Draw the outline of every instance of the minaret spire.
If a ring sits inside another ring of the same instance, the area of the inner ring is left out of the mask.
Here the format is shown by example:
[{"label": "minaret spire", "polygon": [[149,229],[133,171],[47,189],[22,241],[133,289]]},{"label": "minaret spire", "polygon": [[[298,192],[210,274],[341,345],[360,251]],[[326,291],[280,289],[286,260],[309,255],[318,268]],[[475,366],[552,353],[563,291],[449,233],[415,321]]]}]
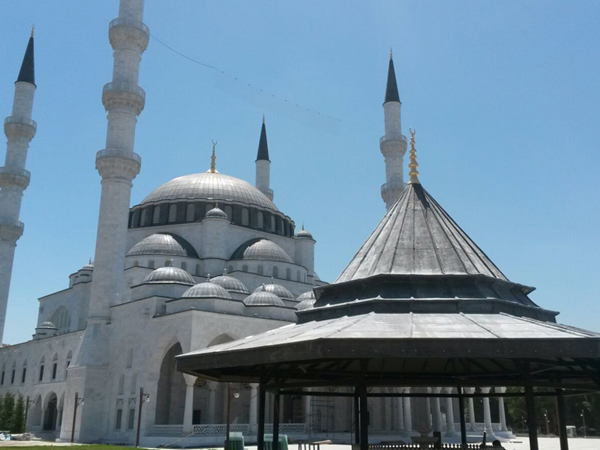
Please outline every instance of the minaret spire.
[{"label": "minaret spire", "polygon": [[24,190],[28,187],[30,179],[30,173],[25,169],[25,165],[30,141],[35,137],[37,125],[31,118],[33,106],[34,96],[36,89],[34,71],[34,44],[33,33],[29,40],[15,87],[12,115],[5,120],[4,129],[7,140],[7,147],[4,167],[0,167],[0,343],[2,343],[5,321],[16,243],[23,233],[24,224],[19,221],[22,198]]},{"label": "minaret spire", "polygon": [[416,130],[412,129],[409,129],[411,136],[410,147],[411,145],[410,154],[410,161],[409,165],[410,169],[409,176],[410,176],[409,183],[412,184],[420,184],[418,177],[419,172],[417,171],[418,165],[416,154],[415,139]]},{"label": "minaret spire", "polygon": [[392,50],[390,48],[390,55],[384,105],[385,134],[380,141],[380,149],[384,157],[386,170],[386,181],[381,188],[381,194],[388,210],[389,210],[401,193],[405,186],[403,178],[403,157],[407,148],[407,141],[406,137],[402,135],[401,126],[401,105],[394,66]]},{"label": "minaret spire", "polygon": [[263,113],[263,118],[257,155],[256,162],[256,187],[272,201],[273,199],[273,192],[270,188],[270,163],[268,145],[265,121],[265,117]]},{"label": "minaret spire", "polygon": [[216,169],[216,146],[218,142],[213,140],[212,142],[213,146],[212,150],[211,161],[210,169],[207,171],[210,173],[219,173]]}]

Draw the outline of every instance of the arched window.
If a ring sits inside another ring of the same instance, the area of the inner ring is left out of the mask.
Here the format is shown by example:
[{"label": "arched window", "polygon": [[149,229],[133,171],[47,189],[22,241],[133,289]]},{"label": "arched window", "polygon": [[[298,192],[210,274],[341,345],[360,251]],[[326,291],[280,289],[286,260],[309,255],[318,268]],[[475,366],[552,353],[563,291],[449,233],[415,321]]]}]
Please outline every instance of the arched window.
[{"label": "arched window", "polygon": [[196,264],[195,273],[196,276],[200,276],[200,264]]},{"label": "arched window", "polygon": [[11,378],[11,384],[14,384],[16,372],[16,361],[13,361],[12,367]]},{"label": "arched window", "polygon": [[231,221],[233,217],[233,210],[231,206],[227,205],[226,204],[224,211],[226,214],[229,220]]},{"label": "arched window", "polygon": [[286,278],[287,280],[291,280],[291,270],[292,269],[288,268],[286,270]]},{"label": "arched window", "polygon": [[279,217],[278,224],[278,228],[277,233],[281,235],[285,234],[284,233],[283,230],[283,220],[280,218]]},{"label": "arched window", "polygon": [[70,327],[71,321],[70,315],[67,309],[63,306],[59,306],[54,312],[51,316],[49,320],[55,325],[59,333],[66,333],[70,331]]},{"label": "arched window", "polygon": [[168,219],[169,223],[172,223],[176,221],[177,217],[177,205],[175,204],[171,204],[169,207],[169,215]]},{"label": "arched window", "polygon": [[148,265],[148,267],[154,269],[155,265],[155,264],[154,260],[149,260]]},{"label": "arched window", "polygon": [[257,215],[257,227],[260,229],[264,228],[264,216],[263,212],[259,211]]},{"label": "arched window", "polygon": [[134,394],[136,393],[137,377],[137,373],[134,373],[132,376],[130,390],[130,394]]},{"label": "arched window", "polygon": [[140,224],[141,226],[145,226],[148,225],[148,208],[146,208],[142,210]]},{"label": "arched window", "polygon": [[264,271],[263,266],[261,265],[259,265],[257,271],[257,272],[259,275],[263,275]]},{"label": "arched window", "polygon": [[133,267],[137,267],[139,266],[139,262],[138,260],[134,260],[132,266]]},{"label": "arched window", "polygon": [[274,278],[278,278],[279,276],[279,272],[278,267],[274,266],[272,270],[272,274]]},{"label": "arched window", "polygon": [[57,375],[58,361],[58,354],[55,354],[53,358],[52,367],[52,380],[55,380]]},{"label": "arched window", "polygon": [[171,267],[172,265],[172,261],[170,260],[165,260],[164,267]]},{"label": "arched window", "polygon": [[66,358],[65,371],[65,378],[67,377],[68,373],[68,369],[70,366],[72,358],[72,353],[69,349],[69,351]]},{"label": "arched window", "polygon": [[275,216],[271,215],[270,226],[270,231],[275,232],[276,230],[276,220]]},{"label": "arched window", "polygon": [[45,358],[43,357],[42,356],[40,363],[39,373],[38,380],[39,382],[43,381],[44,373],[45,362]]},{"label": "arched window", "polygon": [[131,218],[131,225],[130,223],[131,228],[135,228],[139,226],[140,210],[138,209],[134,211]]},{"label": "arched window", "polygon": [[249,212],[247,208],[242,208],[242,213],[241,217],[242,217],[241,221],[243,226],[248,226],[249,224]]},{"label": "arched window", "polygon": [[5,365],[3,364],[0,380],[0,385],[4,385],[5,377]]},{"label": "arched window", "polygon": [[189,222],[193,222],[195,219],[195,205],[193,204],[188,204],[187,206],[186,217],[186,221]]},{"label": "arched window", "polygon": [[127,368],[131,368],[133,364],[133,348],[131,348],[128,350],[127,357],[126,366]]},{"label": "arched window", "polygon": [[181,265],[181,269],[186,270],[187,270],[187,264],[186,262],[182,262]]},{"label": "arched window", "polygon": [[248,272],[248,267],[249,266],[245,265],[242,267],[242,271],[244,272]]},{"label": "arched window", "polygon": [[208,204],[206,204],[205,209],[205,214],[209,212],[210,210],[214,209],[214,205],[210,203]]},{"label": "arched window", "polygon": [[235,270],[234,269],[232,265],[229,265],[227,269],[228,274],[229,273],[231,273]]},{"label": "arched window", "polygon": [[160,206],[158,205],[154,207],[153,218],[153,224],[158,224],[160,220]]},{"label": "arched window", "polygon": [[21,383],[24,384],[26,380],[27,366],[27,360],[24,360],[22,367],[22,370]]}]

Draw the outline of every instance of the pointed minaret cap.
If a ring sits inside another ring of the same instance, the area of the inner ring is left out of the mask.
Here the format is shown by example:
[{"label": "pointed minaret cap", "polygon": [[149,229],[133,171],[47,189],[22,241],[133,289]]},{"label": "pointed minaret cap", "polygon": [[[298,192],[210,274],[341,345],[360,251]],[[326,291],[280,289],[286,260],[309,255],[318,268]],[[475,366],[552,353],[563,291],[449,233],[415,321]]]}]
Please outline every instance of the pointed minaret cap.
[{"label": "pointed minaret cap", "polygon": [[410,161],[409,165],[410,169],[409,176],[410,176],[409,183],[412,184],[420,184],[418,177],[419,172],[417,170],[418,164],[416,156],[415,138],[416,130],[410,128],[411,139],[410,143],[411,147],[410,152]]},{"label": "pointed minaret cap", "polygon": [[390,51],[390,58],[389,63],[387,84],[384,104],[388,102],[400,102],[398,89],[396,79],[395,71],[393,61],[393,56],[391,48]]},{"label": "pointed minaret cap", "polygon": [[32,28],[31,36],[28,43],[24,57],[20,71],[16,82],[26,82],[35,85],[35,79],[34,56],[34,28]]},{"label": "pointed minaret cap", "polygon": [[267,139],[265,121],[265,117],[263,113],[263,119],[259,144],[256,161],[263,160],[270,161],[269,156]]}]

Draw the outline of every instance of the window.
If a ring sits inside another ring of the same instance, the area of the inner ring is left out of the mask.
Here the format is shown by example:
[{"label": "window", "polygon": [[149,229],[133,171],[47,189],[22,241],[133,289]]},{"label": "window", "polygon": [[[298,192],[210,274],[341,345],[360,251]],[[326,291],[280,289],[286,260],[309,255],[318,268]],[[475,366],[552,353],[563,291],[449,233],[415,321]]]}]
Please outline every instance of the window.
[{"label": "window", "polygon": [[168,219],[169,223],[172,223],[176,221],[177,217],[177,206],[176,204],[172,204],[169,208],[169,215]]},{"label": "window", "polygon": [[133,374],[131,381],[131,385],[130,392],[131,394],[135,394],[136,393],[137,375],[138,374]]},{"label": "window", "polygon": [[259,266],[258,267],[257,272],[259,275],[263,275],[264,271],[263,266],[261,265]]},{"label": "window", "polygon": [[59,333],[67,333],[70,329],[71,320],[70,315],[67,309],[63,306],[59,306],[53,313],[49,319],[58,329]]},{"label": "window", "polygon": [[148,210],[147,208],[143,210],[141,215],[140,226],[144,226],[148,225],[147,221],[148,215]]},{"label": "window", "polygon": [[135,260],[132,265],[132,267],[137,267],[139,266],[139,262],[136,260]]},{"label": "window", "polygon": [[155,265],[155,262],[153,260],[149,260],[148,265],[148,267],[154,269]]},{"label": "window", "polygon": [[228,206],[225,206],[224,212],[225,212],[229,220],[231,221],[233,216],[233,211],[231,206],[227,205]]},{"label": "window", "polygon": [[248,267],[249,266],[245,265],[242,267],[242,271],[244,272],[248,272]]},{"label": "window", "polygon": [[270,231],[274,232],[276,228],[276,221],[275,216],[271,215],[270,217],[271,217]]},{"label": "window", "polygon": [[187,270],[187,264],[186,262],[182,262],[181,265],[181,269],[183,270]]},{"label": "window", "polygon": [[129,409],[128,422],[128,429],[133,431],[134,427],[135,413],[135,409],[131,408],[133,409]]},{"label": "window", "polygon": [[126,366],[127,368],[131,368],[133,364],[133,348],[128,349],[127,358]]},{"label": "window", "polygon": [[195,205],[193,204],[189,204],[187,205],[186,216],[186,221],[189,222],[193,222],[195,219]]},{"label": "window", "polygon": [[195,274],[196,276],[200,276],[200,264],[196,264]]},{"label": "window", "polygon": [[257,215],[257,226],[260,230],[261,229],[264,227],[264,216],[262,212],[260,210]]},{"label": "window", "polygon": [[119,382],[118,391],[118,395],[123,395],[124,391],[124,387],[125,377],[124,375],[121,375]]},{"label": "window", "polygon": [[120,431],[121,427],[123,411],[122,409],[117,409],[116,415],[116,419],[115,428]]},{"label": "window", "polygon": [[301,275],[300,271],[297,271],[297,281],[300,282],[301,280]]},{"label": "window", "polygon": [[72,357],[72,353],[70,350],[67,355],[65,367],[65,378],[67,377],[68,373],[68,369],[70,366]]},{"label": "window", "polygon": [[27,368],[25,367],[23,367],[22,372],[21,383],[25,383],[26,378],[26,374]]},{"label": "window", "polygon": [[57,371],[57,363],[53,363],[52,380],[54,380],[56,379]]},{"label": "window", "polygon": [[11,384],[14,384],[16,370],[13,367],[11,377]]},{"label": "window", "polygon": [[291,280],[291,270],[292,269],[288,268],[286,270],[286,278],[287,280]]},{"label": "window", "polygon": [[154,209],[153,216],[153,224],[158,224],[160,220],[160,206],[156,206]]},{"label": "window", "polygon": [[241,222],[243,226],[248,226],[249,224],[249,212],[247,208],[242,208],[242,216]]},{"label": "window", "polygon": [[227,269],[228,274],[229,273],[231,273],[235,270],[234,269],[232,265],[229,265]]},{"label": "window", "polygon": [[201,414],[201,410],[193,410],[192,420],[192,424],[201,424],[201,419],[202,415]]},{"label": "window", "polygon": [[278,278],[279,276],[279,274],[278,267],[274,266],[272,270],[273,276],[274,278]]},{"label": "window", "polygon": [[210,203],[205,206],[205,214],[207,213],[214,208],[214,205]]},{"label": "window", "polygon": [[5,372],[3,369],[1,376],[0,385],[4,385],[5,373]]},{"label": "window", "polygon": [[44,372],[44,367],[43,363],[40,367],[39,376],[39,381],[41,382],[43,380]]}]

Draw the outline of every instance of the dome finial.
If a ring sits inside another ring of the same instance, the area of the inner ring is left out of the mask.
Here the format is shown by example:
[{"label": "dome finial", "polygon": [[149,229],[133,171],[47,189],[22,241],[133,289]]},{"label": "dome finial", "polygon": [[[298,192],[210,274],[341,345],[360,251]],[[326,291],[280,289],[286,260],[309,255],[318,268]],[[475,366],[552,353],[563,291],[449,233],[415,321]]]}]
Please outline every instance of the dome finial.
[{"label": "dome finial", "polygon": [[415,139],[416,130],[410,128],[409,130],[411,135],[411,139],[410,143],[411,147],[410,152],[410,161],[409,166],[411,170],[410,170],[409,174],[410,178],[409,183],[412,184],[420,184],[418,177],[419,172],[417,170],[418,164],[416,156]]},{"label": "dome finial", "polygon": [[207,281],[205,282],[211,282],[211,278],[210,274],[211,273],[207,274]]},{"label": "dome finial", "polygon": [[208,172],[211,173],[219,173],[216,169],[216,146],[218,142],[213,140],[212,139],[213,149],[212,147],[211,163],[210,168]]},{"label": "dome finial", "polygon": [[227,268],[225,267],[223,271],[223,276],[227,275]]},{"label": "dome finial", "polygon": [[265,124],[265,114],[263,113],[262,123]]},{"label": "dome finial", "polygon": [[393,50],[391,46],[390,48],[390,60],[394,59],[393,58]]}]

